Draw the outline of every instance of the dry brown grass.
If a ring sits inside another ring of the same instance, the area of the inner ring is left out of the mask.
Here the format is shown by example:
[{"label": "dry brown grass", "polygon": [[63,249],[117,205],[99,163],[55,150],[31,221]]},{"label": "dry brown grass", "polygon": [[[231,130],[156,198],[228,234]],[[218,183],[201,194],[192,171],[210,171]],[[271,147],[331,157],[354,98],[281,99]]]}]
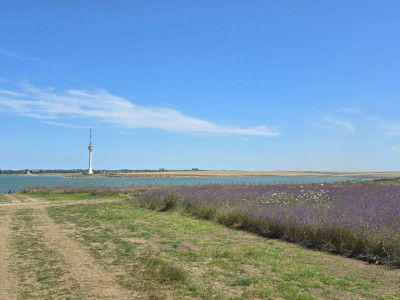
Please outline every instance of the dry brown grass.
[{"label": "dry brown grass", "polygon": [[231,177],[264,176],[281,176],[286,177],[309,176],[345,177],[360,177],[383,178],[396,178],[400,177],[400,172],[312,172],[290,171],[166,171],[164,172],[143,172],[121,173],[111,173],[87,175],[88,174],[46,174],[54,176],[81,177],[89,176],[92,177],[142,177],[140,178],[169,177]]}]

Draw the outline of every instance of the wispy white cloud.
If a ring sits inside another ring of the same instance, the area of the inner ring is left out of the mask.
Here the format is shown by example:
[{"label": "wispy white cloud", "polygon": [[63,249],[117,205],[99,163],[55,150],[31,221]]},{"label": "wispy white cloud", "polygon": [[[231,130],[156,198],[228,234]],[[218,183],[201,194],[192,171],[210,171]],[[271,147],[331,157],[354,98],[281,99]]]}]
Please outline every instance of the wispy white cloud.
[{"label": "wispy white cloud", "polygon": [[399,136],[400,134],[400,123],[395,122],[375,116],[371,116],[367,117],[368,121],[372,123],[376,129],[377,129],[383,134],[387,136],[392,137]]},{"label": "wispy white cloud", "polygon": [[0,95],[3,94],[3,95],[16,96],[21,97],[25,95],[11,91],[8,90],[0,89]]},{"label": "wispy white cloud", "polygon": [[48,64],[48,62],[40,58],[27,56],[21,55],[9,50],[5,49],[0,49],[0,54],[13,58],[22,60],[26,60],[41,63]]},{"label": "wispy white cloud", "polygon": [[327,123],[336,127],[338,127],[346,131],[351,133],[355,131],[355,127],[354,126],[351,122],[342,120],[331,116],[325,116],[323,119],[323,121]]},{"label": "wispy white cloud", "polygon": [[338,111],[347,113],[358,114],[362,113],[362,110],[358,108],[354,107],[343,107],[339,109],[338,110]]},{"label": "wispy white cloud", "polygon": [[87,129],[88,127],[89,126],[81,125],[77,125],[66,123],[50,121],[44,121],[44,123],[57,126],[59,127],[76,128],[82,128]]},{"label": "wispy white cloud", "polygon": [[392,123],[384,122],[380,122],[379,125],[381,129],[384,133],[385,134],[392,137],[400,135],[400,124],[398,123]]},{"label": "wispy white cloud", "polygon": [[395,123],[390,124],[386,123],[381,125],[382,129],[384,130],[387,135],[392,136],[396,136],[400,135],[400,124],[393,124]]},{"label": "wispy white cloud", "polygon": [[68,90],[59,94],[52,89],[41,89],[23,83],[18,91],[0,90],[0,110],[13,114],[46,120],[47,123],[60,126],[80,126],[82,121],[100,122],[132,128],[154,128],[178,132],[213,134],[227,134],[270,137],[280,135],[278,130],[265,126],[246,128],[232,126],[220,125],[213,122],[184,115],[180,112],[174,109],[158,107],[148,107],[136,105],[123,98],[111,94],[104,90],[89,92],[82,90]]},{"label": "wispy white cloud", "polygon": [[396,153],[400,153],[400,144],[396,144],[398,145],[392,145],[390,148],[389,146],[389,150]]}]

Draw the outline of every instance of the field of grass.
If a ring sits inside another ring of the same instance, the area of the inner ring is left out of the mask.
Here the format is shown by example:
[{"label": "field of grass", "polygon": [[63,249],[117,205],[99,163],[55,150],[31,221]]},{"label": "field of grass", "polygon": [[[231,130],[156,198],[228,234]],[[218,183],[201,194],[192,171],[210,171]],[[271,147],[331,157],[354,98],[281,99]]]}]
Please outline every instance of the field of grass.
[{"label": "field of grass", "polygon": [[302,185],[296,184],[265,185],[230,185],[222,186],[218,185],[198,186],[164,187],[156,189],[149,189],[138,197],[137,205],[157,210],[173,209],[203,218],[210,219],[227,226],[256,233],[266,237],[278,238],[312,248],[366,260],[375,263],[400,267],[400,185],[394,182],[382,183],[368,182],[360,183],[349,182],[343,183]]},{"label": "field of grass", "polygon": [[354,299],[400,299],[400,270],[369,264],[356,260],[305,249],[297,245],[277,240],[261,237],[251,233],[230,229],[225,226],[172,210],[164,212],[138,207],[129,195],[92,195],[88,193],[51,194],[21,194],[0,196],[0,266],[0,298],[11,299],[82,299],[86,298],[139,299]]}]

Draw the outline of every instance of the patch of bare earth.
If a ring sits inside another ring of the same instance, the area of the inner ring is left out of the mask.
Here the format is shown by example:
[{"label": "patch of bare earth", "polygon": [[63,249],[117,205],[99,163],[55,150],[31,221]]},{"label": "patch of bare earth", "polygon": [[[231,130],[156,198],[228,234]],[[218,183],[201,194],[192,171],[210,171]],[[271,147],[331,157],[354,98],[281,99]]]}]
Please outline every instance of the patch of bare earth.
[{"label": "patch of bare earth", "polygon": [[[264,271],[259,268],[257,268],[251,265],[247,265],[246,264],[242,265],[242,266],[246,273],[249,274],[256,276],[261,276],[263,272]],[[265,266],[264,268],[266,273],[271,273],[271,267],[269,266]]]},{"label": "patch of bare earth", "polygon": [[141,238],[135,237],[128,237],[130,238],[125,238],[124,240],[131,243],[146,245],[153,247],[154,249],[158,249],[167,250],[173,249],[173,247],[171,244],[165,243],[166,241],[157,237],[152,237],[148,239]]},{"label": "patch of bare earth", "polygon": [[116,198],[108,199],[98,199],[76,200],[64,200],[56,201],[52,202],[44,200],[40,200],[36,198],[25,195],[17,195],[19,196],[7,195],[13,198],[11,202],[4,203],[0,203],[0,208],[7,209],[13,208],[14,209],[20,209],[39,208],[59,206],[75,205],[88,204],[113,203],[117,202],[121,202],[121,199]]},{"label": "patch of bare earth", "polygon": [[87,251],[81,247],[78,243],[71,239],[47,214],[45,210],[41,210],[37,215],[36,220],[43,234],[48,247],[58,252],[66,263],[66,267],[71,275],[79,284],[85,297],[96,299],[131,299],[136,296],[133,292],[123,289],[116,281],[116,279],[103,268],[97,264]]},{"label": "patch of bare earth", "polygon": [[[382,284],[375,288],[370,291],[371,292],[378,295],[385,296],[400,292],[400,270],[378,265],[373,265],[354,259],[350,259],[340,258],[340,263],[333,264],[332,262],[328,264],[328,269],[331,274],[335,274],[338,277],[348,275],[351,271],[351,275],[360,276],[364,277],[368,279],[375,279]],[[327,259],[331,261],[332,259],[326,254],[326,258],[323,256],[322,260]]]},{"label": "patch of bare earth", "polygon": [[180,244],[180,248],[183,250],[197,251],[201,250],[201,247],[200,246],[188,241],[185,241]]},{"label": "patch of bare earth", "polygon": [[[380,283],[376,287],[368,291],[374,294],[385,297],[389,297],[396,293],[400,293],[400,270],[380,265],[374,265],[355,259],[346,258],[341,256],[295,246],[290,243],[283,241],[274,241],[282,245],[282,252],[289,256],[304,255],[310,258],[310,263],[314,262],[318,262],[325,266],[326,270],[324,273],[337,278],[353,275],[359,277],[359,282],[364,281],[360,278],[365,278],[364,282],[368,283],[373,279]],[[205,235],[205,238],[220,242],[234,241],[236,245],[265,245],[262,237],[238,231],[235,235],[223,239],[220,235],[211,234]],[[320,290],[314,289],[309,289],[308,292],[312,295],[323,298],[333,298],[337,297],[341,299],[363,299],[356,295],[352,292],[338,291],[334,291],[330,296],[323,294]],[[271,267],[267,266],[262,271],[257,267],[249,265],[243,265],[243,269],[248,273],[257,276],[263,273],[271,274]]]},{"label": "patch of bare earth", "polygon": [[8,271],[10,263],[11,252],[10,251],[10,228],[11,218],[9,214],[0,217],[0,299],[17,299],[17,295],[18,285],[17,279]]},{"label": "patch of bare earth", "polygon": [[[366,283],[374,279],[381,283],[375,288],[368,291],[372,293],[381,296],[390,296],[400,291],[400,270],[380,265],[373,265],[356,259],[346,258],[338,255],[334,255],[309,249],[288,247],[284,250],[287,255],[295,255],[300,252],[306,254],[310,257],[313,257],[314,261],[324,265],[326,269],[325,273],[326,273],[337,278],[348,276],[355,276],[361,278],[365,278]],[[330,296],[348,299],[363,299],[350,292],[344,292],[336,291]],[[315,294],[310,288],[310,293],[316,296],[319,296],[320,291],[316,290]]]},{"label": "patch of bare earth", "polygon": [[[40,200],[32,197],[19,195],[21,197],[15,197],[11,203],[0,204],[0,208],[8,212],[29,208],[34,209],[34,226],[43,237],[44,242],[48,248],[54,251],[61,259],[63,263],[62,268],[67,271],[66,282],[57,288],[64,288],[69,286],[68,279],[79,284],[82,293],[85,299],[137,299],[142,298],[134,291],[125,289],[118,284],[114,275],[119,275],[108,272],[92,258],[87,250],[82,247],[79,243],[73,240],[68,236],[71,232],[71,229],[64,230],[53,221],[47,213],[45,209],[46,207],[62,205],[91,204],[95,203],[118,202],[118,199],[103,199],[83,201],[68,201],[52,202]],[[10,254],[8,248],[9,242],[8,242],[11,231],[10,224],[10,216],[7,214],[0,218],[0,299],[17,299],[17,283],[7,270]]]}]

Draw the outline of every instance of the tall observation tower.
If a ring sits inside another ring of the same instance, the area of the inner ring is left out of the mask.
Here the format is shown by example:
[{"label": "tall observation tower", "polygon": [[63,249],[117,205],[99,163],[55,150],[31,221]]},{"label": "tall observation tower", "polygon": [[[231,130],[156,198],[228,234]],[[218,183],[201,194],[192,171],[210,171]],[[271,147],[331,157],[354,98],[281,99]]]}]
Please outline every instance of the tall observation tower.
[{"label": "tall observation tower", "polygon": [[92,165],[92,152],[93,148],[92,141],[92,129],[90,129],[90,143],[88,147],[89,151],[89,165],[88,174],[93,174]]}]

